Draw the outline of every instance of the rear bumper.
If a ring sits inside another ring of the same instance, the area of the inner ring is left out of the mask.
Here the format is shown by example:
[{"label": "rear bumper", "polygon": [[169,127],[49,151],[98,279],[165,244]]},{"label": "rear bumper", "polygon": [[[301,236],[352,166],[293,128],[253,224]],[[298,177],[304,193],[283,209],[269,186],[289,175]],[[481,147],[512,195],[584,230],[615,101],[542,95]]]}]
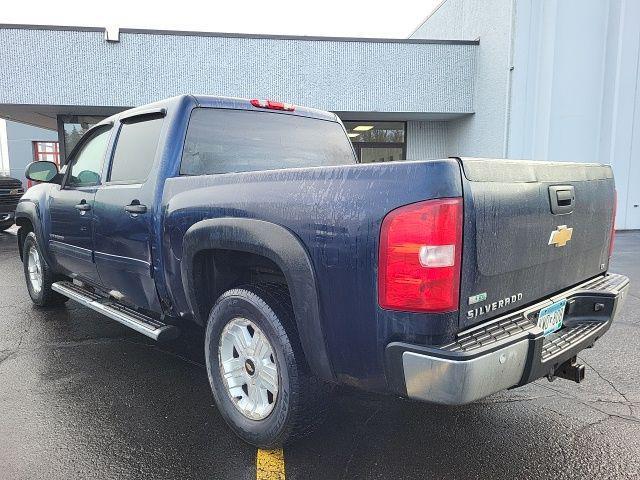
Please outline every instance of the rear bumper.
[{"label": "rear bumper", "polygon": [[[391,383],[396,390],[410,398],[444,404],[465,404],[502,390],[528,383],[546,375],[553,374],[559,366],[582,350],[593,345],[609,328],[627,293],[629,281],[626,276],[608,273],[526,308],[501,317],[460,333],[453,343],[436,347],[421,346],[398,342],[390,343],[386,349],[387,371],[394,379]],[[567,300],[563,329],[544,337],[542,330],[536,326],[537,314],[541,309],[562,298]]]}]

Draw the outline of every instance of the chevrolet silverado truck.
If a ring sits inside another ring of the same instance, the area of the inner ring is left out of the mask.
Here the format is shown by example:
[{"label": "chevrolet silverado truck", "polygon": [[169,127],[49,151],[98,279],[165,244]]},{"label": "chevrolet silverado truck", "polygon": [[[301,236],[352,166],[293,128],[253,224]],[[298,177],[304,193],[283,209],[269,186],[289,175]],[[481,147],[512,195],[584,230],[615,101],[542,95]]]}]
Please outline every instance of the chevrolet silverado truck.
[{"label": "chevrolet silverado truck", "polygon": [[309,431],[320,417],[331,385],[340,384],[442,404],[462,404],[545,377],[582,381],[585,369],[576,356],[607,332],[628,288],[628,278],[607,271],[614,238],[615,192],[611,167],[605,165],[464,158],[367,164],[359,163],[342,124],[335,114],[280,102],[185,95],[115,114],[89,130],[70,154],[62,172],[53,163],[37,162],[28,166],[27,177],[41,183],[28,190],[17,207],[18,241],[29,294],[37,306],[60,305],[70,298],[153,339],[170,341],[192,321],[203,328],[206,368],[215,401],[224,419],[243,440],[262,447],[282,445]]}]

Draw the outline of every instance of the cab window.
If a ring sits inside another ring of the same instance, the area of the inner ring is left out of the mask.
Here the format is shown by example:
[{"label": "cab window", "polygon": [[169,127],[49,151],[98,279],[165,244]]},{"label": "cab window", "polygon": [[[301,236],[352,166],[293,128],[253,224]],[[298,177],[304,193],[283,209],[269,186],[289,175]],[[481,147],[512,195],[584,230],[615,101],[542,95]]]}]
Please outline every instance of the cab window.
[{"label": "cab window", "polygon": [[108,181],[116,183],[143,183],[147,178],[152,168],[155,158],[163,122],[163,118],[147,118],[143,117],[123,121],[117,140],[113,157]]},{"label": "cab window", "polygon": [[98,133],[85,143],[71,161],[65,186],[72,187],[81,187],[97,185],[101,183],[101,176],[102,168],[109,140],[111,129],[108,128]]},{"label": "cab window", "polygon": [[356,163],[352,147],[342,125],[337,122],[294,115],[255,111],[196,108],[191,115],[187,131],[180,172],[181,175],[204,175],[237,172],[321,166],[348,165]]}]

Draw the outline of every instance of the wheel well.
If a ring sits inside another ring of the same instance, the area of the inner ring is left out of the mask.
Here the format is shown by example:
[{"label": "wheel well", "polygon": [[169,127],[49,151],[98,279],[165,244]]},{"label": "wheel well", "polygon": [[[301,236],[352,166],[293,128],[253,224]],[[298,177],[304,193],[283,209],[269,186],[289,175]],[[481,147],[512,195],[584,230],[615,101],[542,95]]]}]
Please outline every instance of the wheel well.
[{"label": "wheel well", "polygon": [[277,284],[286,286],[290,296],[285,275],[278,265],[266,257],[248,252],[222,249],[200,251],[194,256],[193,265],[195,297],[200,319],[206,319],[216,300],[226,291],[241,285],[249,284],[266,283]]},{"label": "wheel well", "polygon": [[16,219],[16,224],[20,227],[18,230],[18,234],[17,238],[20,258],[23,259],[23,247],[24,241],[28,233],[34,231],[34,228],[32,223],[28,218],[20,217]]}]

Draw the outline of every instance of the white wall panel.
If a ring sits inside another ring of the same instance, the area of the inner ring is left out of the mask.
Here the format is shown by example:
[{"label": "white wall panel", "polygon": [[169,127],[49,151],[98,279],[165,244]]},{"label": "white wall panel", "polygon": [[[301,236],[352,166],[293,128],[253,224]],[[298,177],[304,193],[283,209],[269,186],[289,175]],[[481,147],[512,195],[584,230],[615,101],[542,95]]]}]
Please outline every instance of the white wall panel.
[{"label": "white wall panel", "polygon": [[447,122],[409,121],[407,124],[407,159],[411,160],[447,158]]},{"label": "white wall panel", "polygon": [[611,164],[615,174],[619,201],[616,225],[621,229],[640,229],[640,2],[636,0],[447,0],[416,32],[415,37],[470,39],[480,37],[473,115],[447,123],[447,153],[480,156],[504,156],[545,160],[595,162]]},{"label": "white wall panel", "polygon": [[474,88],[474,109],[475,113],[472,117],[456,120],[452,124],[450,144],[456,147],[455,154],[473,156],[502,157],[504,153],[510,68],[510,37],[512,18],[512,0],[446,0],[421,27],[416,30],[411,38],[423,38],[481,40],[477,52],[477,72]]}]

